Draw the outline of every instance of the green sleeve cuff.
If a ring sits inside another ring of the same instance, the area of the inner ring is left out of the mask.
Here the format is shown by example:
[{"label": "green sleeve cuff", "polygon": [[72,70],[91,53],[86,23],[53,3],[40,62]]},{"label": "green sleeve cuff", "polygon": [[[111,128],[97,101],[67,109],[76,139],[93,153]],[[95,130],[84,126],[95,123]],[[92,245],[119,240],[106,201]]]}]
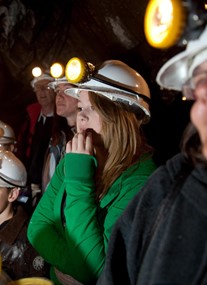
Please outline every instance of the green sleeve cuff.
[{"label": "green sleeve cuff", "polygon": [[97,161],[95,157],[90,155],[85,154],[71,153],[67,153],[65,156],[65,178],[71,180],[78,180],[84,182],[88,182],[92,180],[90,179],[93,179],[97,166]]}]

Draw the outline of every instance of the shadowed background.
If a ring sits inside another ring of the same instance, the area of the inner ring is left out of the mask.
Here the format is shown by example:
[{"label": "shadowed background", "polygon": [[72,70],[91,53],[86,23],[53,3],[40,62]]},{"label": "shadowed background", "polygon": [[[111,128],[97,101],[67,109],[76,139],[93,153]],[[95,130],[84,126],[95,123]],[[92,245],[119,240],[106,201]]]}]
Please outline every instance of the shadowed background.
[{"label": "shadowed background", "polygon": [[148,1],[144,0],[105,0],[101,1],[89,0],[49,0],[24,0],[0,0],[0,96],[1,100],[0,109],[0,118],[11,125],[17,134],[23,120],[26,106],[36,100],[30,84],[32,78],[31,71],[35,64],[47,68],[56,61],[66,64],[69,59],[74,56],[79,56],[97,65],[108,59],[119,59],[128,64],[142,74],[148,83],[151,90],[152,102],[151,106],[152,118],[151,123],[144,128],[149,140],[157,150],[157,156],[160,164],[179,150],[179,143],[183,130],[189,119],[189,111],[191,103],[182,101],[179,93],[160,89],[155,80],[157,72],[164,62],[182,49],[175,46],[167,50],[158,50],[150,47],[145,38],[143,27],[145,11]]}]

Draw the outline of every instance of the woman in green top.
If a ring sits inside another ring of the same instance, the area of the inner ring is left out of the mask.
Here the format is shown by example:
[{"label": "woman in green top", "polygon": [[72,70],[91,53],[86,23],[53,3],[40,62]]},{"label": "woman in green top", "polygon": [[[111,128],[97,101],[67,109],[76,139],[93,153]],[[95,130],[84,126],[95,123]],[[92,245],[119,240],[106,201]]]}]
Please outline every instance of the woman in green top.
[{"label": "woman in green top", "polygon": [[151,155],[152,149],[146,142],[141,131],[142,123],[147,122],[150,116],[148,101],[150,97],[150,93],[147,84],[140,74],[121,61],[112,60],[105,62],[96,72],[93,77],[83,84],[79,84],[74,88],[66,90],[66,94],[78,98],[77,133],[71,141],[67,143],[65,156],[59,164],[45,193],[33,213],[28,230],[28,237],[31,243],[46,261],[51,264],[51,278],[55,284],[93,284],[102,271],[109,238],[114,224],[129,202],[142,187],[155,168]]}]

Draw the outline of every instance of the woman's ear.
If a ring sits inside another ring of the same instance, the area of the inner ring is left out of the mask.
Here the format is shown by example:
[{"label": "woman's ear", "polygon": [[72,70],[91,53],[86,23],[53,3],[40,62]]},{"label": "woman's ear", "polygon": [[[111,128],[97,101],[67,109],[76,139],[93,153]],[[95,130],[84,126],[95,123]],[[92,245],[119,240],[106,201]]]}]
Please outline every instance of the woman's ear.
[{"label": "woman's ear", "polygon": [[20,188],[19,187],[16,187],[12,188],[9,194],[8,199],[9,202],[15,202],[13,201],[17,200],[18,197],[20,192]]},{"label": "woman's ear", "polygon": [[15,151],[15,147],[12,143],[10,146],[10,151],[13,152]]}]

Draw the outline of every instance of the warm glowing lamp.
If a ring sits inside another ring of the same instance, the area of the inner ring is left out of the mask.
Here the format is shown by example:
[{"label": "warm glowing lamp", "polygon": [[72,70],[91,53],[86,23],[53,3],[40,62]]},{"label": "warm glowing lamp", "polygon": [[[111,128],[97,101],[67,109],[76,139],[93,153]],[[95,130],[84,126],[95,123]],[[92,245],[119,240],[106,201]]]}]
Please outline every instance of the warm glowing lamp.
[{"label": "warm glowing lamp", "polygon": [[79,58],[75,57],[72,57],[68,62],[65,69],[65,73],[66,77],[70,82],[75,83],[80,82],[85,78],[87,69],[87,65],[85,61]]},{"label": "warm glowing lamp", "polygon": [[32,73],[33,77],[37,77],[41,76],[42,72],[41,68],[39,67],[35,67],[32,69]]},{"label": "warm glowing lamp", "polygon": [[181,1],[177,0],[150,0],[147,7],[145,14],[144,23],[144,29],[145,35],[147,40],[150,45],[156,48],[168,48],[175,44],[183,31],[186,16],[186,12],[183,6]]},{"label": "warm glowing lamp", "polygon": [[52,77],[57,78],[61,77],[63,74],[63,68],[62,64],[58,63],[54,63],[50,68],[50,72],[52,76]]}]

